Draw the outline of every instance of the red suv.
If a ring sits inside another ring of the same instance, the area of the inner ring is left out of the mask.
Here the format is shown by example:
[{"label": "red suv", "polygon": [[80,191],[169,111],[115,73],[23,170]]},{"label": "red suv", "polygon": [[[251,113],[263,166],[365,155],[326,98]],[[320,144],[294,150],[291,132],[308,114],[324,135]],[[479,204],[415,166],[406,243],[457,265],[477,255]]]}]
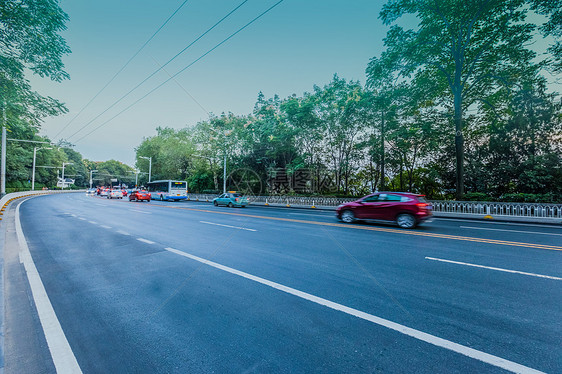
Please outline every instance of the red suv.
[{"label": "red suv", "polygon": [[337,217],[344,222],[349,223],[359,220],[367,220],[390,221],[397,223],[401,228],[413,228],[425,220],[432,216],[432,208],[431,204],[427,202],[423,196],[411,193],[395,192],[378,192],[373,194],[366,196],[356,201],[343,204],[337,207],[336,212]]}]

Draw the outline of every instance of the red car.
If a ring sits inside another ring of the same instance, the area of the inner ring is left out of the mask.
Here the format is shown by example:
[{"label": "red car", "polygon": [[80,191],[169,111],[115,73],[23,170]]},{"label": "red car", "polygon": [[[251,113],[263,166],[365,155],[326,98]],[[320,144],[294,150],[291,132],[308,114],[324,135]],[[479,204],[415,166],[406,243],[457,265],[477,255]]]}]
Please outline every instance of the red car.
[{"label": "red car", "polygon": [[151,200],[151,194],[148,192],[144,190],[133,190],[129,195],[129,201],[140,201],[144,200],[150,202]]},{"label": "red car", "polygon": [[343,204],[337,207],[336,212],[337,217],[344,222],[349,223],[359,220],[370,220],[395,222],[399,226],[403,228],[413,228],[425,220],[432,216],[432,207],[423,196],[411,193],[397,192],[378,192],[373,194],[366,196],[356,201]]}]

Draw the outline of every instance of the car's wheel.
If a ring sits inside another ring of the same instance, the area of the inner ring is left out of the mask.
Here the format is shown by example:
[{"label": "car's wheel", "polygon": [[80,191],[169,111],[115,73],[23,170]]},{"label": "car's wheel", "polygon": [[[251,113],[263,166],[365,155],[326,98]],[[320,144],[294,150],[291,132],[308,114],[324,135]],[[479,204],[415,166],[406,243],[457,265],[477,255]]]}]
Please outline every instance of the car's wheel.
[{"label": "car's wheel", "polygon": [[346,223],[351,223],[355,221],[355,217],[353,212],[350,210],[344,210],[341,214],[341,220]]},{"label": "car's wheel", "polygon": [[410,229],[415,227],[416,225],[415,217],[410,214],[399,214],[397,217],[396,222],[401,228]]},{"label": "car's wheel", "polygon": [[151,201],[151,200],[150,198],[145,201],[149,202]]},{"label": "car's wheel", "polygon": [[233,208],[235,206],[231,203],[233,202],[229,202],[228,206],[229,208]]},{"label": "car's wheel", "polygon": [[215,201],[213,202],[214,206],[218,206],[219,205],[217,201]]},{"label": "car's wheel", "polygon": [[162,195],[160,195],[160,200],[163,201],[164,201],[164,196]]}]

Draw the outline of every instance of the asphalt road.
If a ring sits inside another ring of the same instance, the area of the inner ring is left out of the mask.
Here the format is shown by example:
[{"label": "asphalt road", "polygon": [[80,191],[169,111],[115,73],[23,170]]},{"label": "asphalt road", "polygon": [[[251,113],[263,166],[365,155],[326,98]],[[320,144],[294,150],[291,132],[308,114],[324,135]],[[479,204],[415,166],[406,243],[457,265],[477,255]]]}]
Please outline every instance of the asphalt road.
[{"label": "asphalt road", "polygon": [[[331,212],[262,207],[228,208],[197,202],[132,202],[69,194],[30,198],[20,205],[19,216],[31,258],[27,258],[16,241],[16,227],[4,218],[4,369],[6,373],[52,373],[72,356],[83,373],[263,373],[482,372],[527,371],[562,372],[562,231],[560,227],[438,219],[415,230],[404,230],[388,225],[340,223]],[[56,317],[42,317],[46,300],[36,297],[29,265],[35,265]],[[51,335],[52,325],[60,324],[60,334]],[[13,202],[7,212],[10,218],[19,202]]]}]

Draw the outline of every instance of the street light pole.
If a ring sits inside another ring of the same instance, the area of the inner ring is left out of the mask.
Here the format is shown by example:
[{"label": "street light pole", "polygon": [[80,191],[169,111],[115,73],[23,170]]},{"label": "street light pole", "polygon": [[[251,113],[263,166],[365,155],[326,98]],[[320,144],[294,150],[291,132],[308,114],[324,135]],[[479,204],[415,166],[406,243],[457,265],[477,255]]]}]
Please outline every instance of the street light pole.
[{"label": "street light pole", "polygon": [[92,187],[92,182],[93,184],[92,176],[93,178],[93,173],[99,171],[97,170],[91,170],[90,173],[90,177],[89,181],[90,185],[90,190]]},{"label": "street light pole", "polygon": [[223,174],[223,194],[226,193],[226,159],[226,151],[225,149],[224,157]]},{"label": "street light pole", "polygon": [[1,178],[0,185],[0,197],[6,196],[6,191],[5,187],[6,185],[5,181],[6,177],[6,129],[7,125],[6,112],[6,100],[4,100],[3,111],[3,119],[2,136],[1,153],[0,180]]},{"label": "street light pole", "polygon": [[151,169],[152,157],[138,156],[141,158],[150,160],[149,161],[149,177],[148,181],[150,184],[151,180]]},{"label": "street light pole", "polygon": [[65,169],[65,165],[70,165],[74,163],[64,163],[63,161],[62,168],[62,188],[64,191],[65,179],[64,175]]},{"label": "street light pole", "polygon": [[[34,191],[35,178],[36,160],[36,154],[38,149],[38,147],[34,147],[33,159],[32,170],[32,186],[31,190]],[[53,149],[49,147],[45,148],[39,148],[40,149]]]}]

